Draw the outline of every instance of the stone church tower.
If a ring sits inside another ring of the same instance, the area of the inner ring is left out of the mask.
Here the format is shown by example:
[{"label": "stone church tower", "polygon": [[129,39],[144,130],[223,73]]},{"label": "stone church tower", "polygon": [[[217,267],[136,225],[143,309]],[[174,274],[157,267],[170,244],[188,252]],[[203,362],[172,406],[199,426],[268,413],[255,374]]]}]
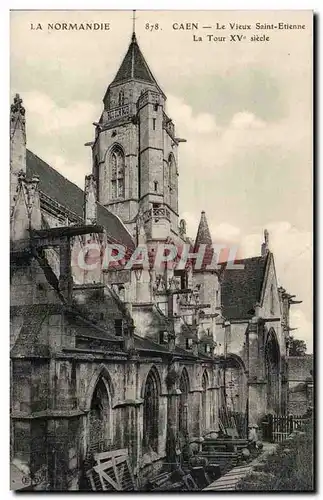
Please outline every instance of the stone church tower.
[{"label": "stone church tower", "polygon": [[136,219],[139,213],[142,218],[147,241],[165,239],[171,234],[178,235],[178,185],[177,150],[179,141],[176,137],[174,124],[165,112],[166,97],[151,72],[138,45],[135,33],[133,33],[128,50],[114,79],[107,89],[103,100],[104,109],[99,121],[96,125],[95,140],[92,145],[93,157],[93,173],[97,181],[98,201],[121,219],[131,234],[135,236]]}]

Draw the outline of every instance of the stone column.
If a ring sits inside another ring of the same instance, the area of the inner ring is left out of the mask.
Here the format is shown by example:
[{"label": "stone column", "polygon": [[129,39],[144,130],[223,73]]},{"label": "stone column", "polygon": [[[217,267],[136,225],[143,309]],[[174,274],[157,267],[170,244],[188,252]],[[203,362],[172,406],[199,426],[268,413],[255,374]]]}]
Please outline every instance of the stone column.
[{"label": "stone column", "polygon": [[172,363],[169,367],[166,382],[168,392],[167,393],[167,426],[166,449],[167,461],[172,464],[172,467],[174,467],[177,461],[177,442],[178,436],[177,437],[178,408],[178,397],[181,393],[177,386],[179,371],[178,363]]},{"label": "stone column", "polygon": [[134,471],[137,472],[136,467],[138,465],[140,457],[140,430],[139,426],[140,422],[140,410],[143,403],[143,400],[138,393],[138,386],[137,382],[138,378],[138,358],[134,352],[131,360],[125,365],[126,375],[126,383],[125,381],[126,392],[125,405],[127,406],[128,428],[128,434],[126,437],[126,445],[128,445],[130,457]]},{"label": "stone column", "polygon": [[248,413],[249,425],[257,424],[259,420],[266,412],[266,387],[263,370],[263,357],[261,354],[259,346],[259,320],[255,316],[250,322],[247,329],[246,337],[248,363]]},{"label": "stone column", "polygon": [[189,419],[189,429],[190,441],[191,449],[197,446],[200,450],[200,445],[204,440],[202,436],[201,416],[202,398],[202,387],[196,387],[191,390],[189,394],[190,398],[188,419]]},{"label": "stone column", "polygon": [[213,367],[212,374],[213,375],[211,383],[211,387],[209,388],[210,408],[211,409],[209,425],[209,432],[213,434],[218,433],[219,429],[219,415],[218,411],[219,407],[219,370],[217,362]]}]

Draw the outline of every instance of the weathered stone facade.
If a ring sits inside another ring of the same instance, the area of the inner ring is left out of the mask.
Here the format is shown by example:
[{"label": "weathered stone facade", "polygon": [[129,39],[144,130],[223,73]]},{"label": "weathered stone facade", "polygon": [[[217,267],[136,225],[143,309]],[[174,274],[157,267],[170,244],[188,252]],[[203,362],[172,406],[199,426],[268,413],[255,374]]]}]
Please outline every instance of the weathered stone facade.
[{"label": "weathered stone facade", "polygon": [[[219,408],[225,407],[244,415],[248,423],[255,423],[268,411],[281,411],[286,406],[285,375],[286,340],[289,334],[288,312],[292,297],[277,286],[273,256],[268,247],[268,235],[260,257],[243,260],[244,270],[222,268],[218,271],[194,270],[190,266],[179,272],[173,269],[125,269],[124,262],[111,270],[100,266],[88,271],[78,265],[78,256],[88,243],[96,242],[104,249],[111,242],[126,246],[130,256],[137,244],[145,243],[153,255],[158,243],[171,242],[178,246],[191,241],[185,234],[185,221],[178,222],[178,145],[174,125],[165,112],[165,96],[152,75],[133,35],[127,55],[104,98],[104,109],[96,128],[93,150],[93,173],[86,177],[85,193],[25,148],[25,111],[18,95],[11,111],[11,460],[32,475],[44,471],[39,489],[75,490],[84,488],[84,470],[92,452],[117,448],[128,448],[135,477],[141,486],[166,463],[175,463],[178,454],[184,454],[203,440],[204,434],[219,432]],[[195,245],[212,244],[206,218],[203,212]]]},{"label": "weathered stone facade", "polygon": [[288,375],[288,413],[295,415],[303,415],[311,408],[313,408],[314,402],[314,389],[313,366],[313,355],[305,355],[303,356],[291,356],[287,357]]}]

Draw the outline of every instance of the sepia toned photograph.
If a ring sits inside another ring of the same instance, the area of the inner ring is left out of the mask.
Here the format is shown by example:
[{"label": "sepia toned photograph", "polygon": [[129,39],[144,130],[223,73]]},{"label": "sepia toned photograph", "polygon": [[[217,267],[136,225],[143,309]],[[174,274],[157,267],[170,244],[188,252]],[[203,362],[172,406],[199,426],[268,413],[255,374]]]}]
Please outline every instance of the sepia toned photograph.
[{"label": "sepia toned photograph", "polygon": [[15,491],[50,492],[314,492],[316,482],[314,472],[315,395],[313,333],[313,10],[228,11],[170,10],[14,10],[10,11],[10,319],[10,489]]}]

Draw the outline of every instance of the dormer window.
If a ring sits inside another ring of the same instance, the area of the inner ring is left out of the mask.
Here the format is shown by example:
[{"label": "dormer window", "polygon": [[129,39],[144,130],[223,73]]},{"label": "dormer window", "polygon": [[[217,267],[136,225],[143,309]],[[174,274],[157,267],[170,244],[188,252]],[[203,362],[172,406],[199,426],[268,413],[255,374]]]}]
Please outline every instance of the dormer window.
[{"label": "dormer window", "polygon": [[160,342],[158,343],[163,344],[168,344],[168,333],[167,331],[164,331],[160,332]]},{"label": "dormer window", "polygon": [[185,290],[188,289],[188,275],[186,270],[184,269],[182,270],[175,270],[174,272],[174,276],[179,278],[180,280],[180,286],[181,290]]},{"label": "dormer window", "polygon": [[115,319],[115,323],[114,321],[115,327],[115,336],[119,336],[122,337],[123,335],[123,320],[121,319]]},{"label": "dormer window", "polygon": [[187,350],[191,350],[193,346],[193,339],[189,338],[187,338],[186,341],[186,348]]}]

